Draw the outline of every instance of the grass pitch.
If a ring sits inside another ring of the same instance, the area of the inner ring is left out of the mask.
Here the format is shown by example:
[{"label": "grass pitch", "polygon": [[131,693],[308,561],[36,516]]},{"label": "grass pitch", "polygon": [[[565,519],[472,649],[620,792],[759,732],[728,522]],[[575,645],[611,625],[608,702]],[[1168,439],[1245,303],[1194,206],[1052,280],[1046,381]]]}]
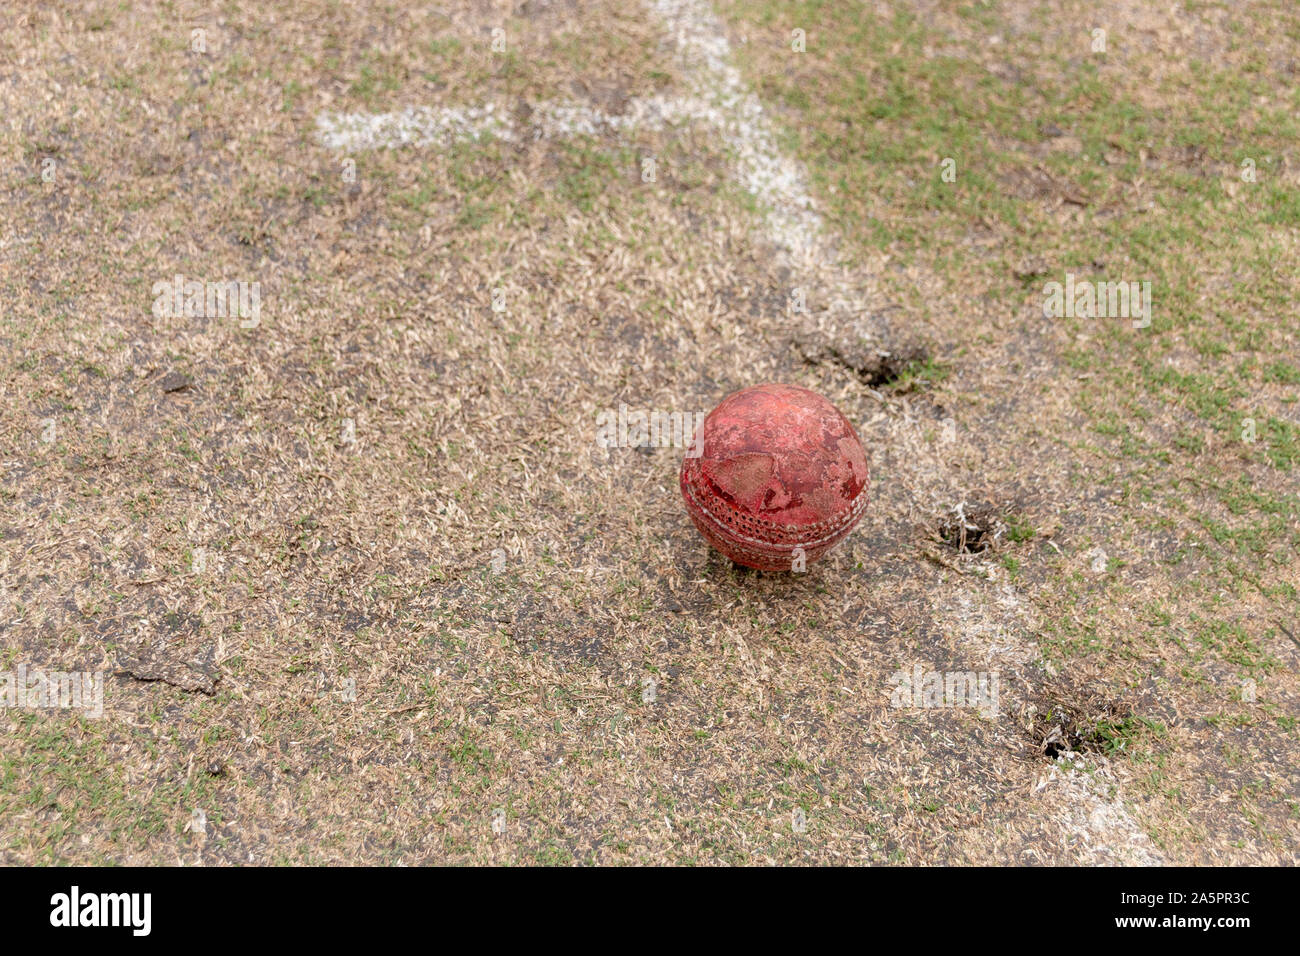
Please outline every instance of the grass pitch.
[{"label": "grass pitch", "polygon": [[[661,14],[699,28],[701,4],[454,5],[447,13],[297,1],[200,12],[172,4],[92,4],[73,12],[22,2],[0,28],[0,667],[108,673],[102,719],[57,708],[0,712],[0,857],[11,863],[1296,863],[1300,370],[1297,341],[1295,13],[1285,4],[1188,4],[1154,13],[1130,4],[719,2],[727,54],[805,179],[823,228],[812,260],[785,255],[772,241],[773,196],[747,192],[736,139],[704,119],[541,136],[539,104],[572,102],[617,118],[641,102],[701,96],[701,73]],[[872,464],[872,506],[853,536],[802,576],[749,573],[707,550],[677,499],[678,448],[599,448],[596,416],[612,409],[706,411],[730,390],[778,379],[825,393],[858,427]],[[320,143],[320,115],[473,107],[492,102],[518,133],[343,153]],[[1043,317],[1043,286],[1070,273],[1082,281],[1150,281],[1152,321]],[[912,670],[999,674],[998,711],[891,706],[891,676]],[[257,282],[259,316],[157,314],[155,284]]]}]

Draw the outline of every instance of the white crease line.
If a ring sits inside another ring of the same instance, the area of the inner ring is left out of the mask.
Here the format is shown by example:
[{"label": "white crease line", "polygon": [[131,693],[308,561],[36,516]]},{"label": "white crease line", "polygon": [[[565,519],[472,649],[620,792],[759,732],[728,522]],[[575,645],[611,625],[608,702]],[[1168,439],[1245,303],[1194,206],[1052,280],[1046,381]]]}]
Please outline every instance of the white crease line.
[{"label": "white crease line", "polygon": [[375,114],[365,113],[321,113],[317,119],[317,135],[322,145],[334,150],[348,152],[407,146],[443,145],[450,141],[468,139],[476,140],[489,133],[509,139],[513,138],[509,118],[501,115],[490,102],[484,107],[458,108],[413,107],[397,112]]},{"label": "white crease line", "polygon": [[806,177],[800,163],[783,155],[760,100],[749,90],[731,59],[731,48],[722,23],[706,0],[650,0],[650,7],[663,18],[687,73],[687,82],[704,108],[702,118],[714,123],[736,155],[742,185],[761,202],[772,238],[800,259],[829,260],[821,235],[822,224],[808,188]]},{"label": "white crease line", "polygon": [[690,120],[716,121],[716,111],[693,97],[652,97],[628,99],[624,113],[611,114],[578,101],[547,101],[531,104],[527,119],[521,124],[498,104],[490,103],[474,108],[452,108],[412,107],[390,113],[322,113],[317,117],[318,140],[332,150],[349,151],[416,146],[445,145],[456,140],[476,140],[488,135],[511,142],[641,130],[657,131]]},{"label": "white crease line", "polygon": [[717,129],[735,158],[740,185],[760,202],[771,239],[802,261],[824,261],[829,257],[821,241],[821,224],[800,165],[782,154],[758,97],[748,91],[738,71],[729,63],[730,47],[721,24],[707,4],[688,0],[656,0],[651,8],[665,20],[685,70],[689,93],[685,96],[630,98],[623,114],[610,114],[580,102],[551,101],[531,105],[532,110],[524,124],[495,102],[473,107],[411,107],[391,113],[321,113],[317,119],[317,134],[322,145],[341,153],[384,148],[440,146],[459,140],[477,140],[489,135],[508,141],[639,130],[657,131],[689,121],[699,121]]},{"label": "white crease line", "polygon": [[1057,818],[1066,828],[1080,838],[1080,845],[1072,848],[1085,856],[1081,862],[1092,865],[1161,866],[1166,862],[1146,833],[1142,831],[1119,799],[1111,799],[1101,791],[1110,780],[1103,765],[1090,774],[1083,769],[1083,756],[1063,754],[1036,787],[1040,792],[1051,784],[1056,792],[1064,794],[1072,805]]},{"label": "white crease line", "polygon": [[[1061,795],[1068,805],[1064,810],[1049,809],[1052,818],[1076,839],[1068,851],[1082,856],[1081,863],[1144,866],[1164,865],[1164,860],[1158,848],[1130,815],[1120,798],[1111,798],[1105,791],[1117,782],[1104,759],[1091,773],[1080,771],[1085,759],[1077,754],[1057,761],[1039,781],[1035,791]],[[963,645],[972,650],[981,649],[990,663],[1005,663],[1013,666],[1028,664],[1039,657],[1037,646],[1018,637],[1036,630],[1030,613],[1011,586],[1004,584],[996,603],[1001,614],[981,602],[979,595],[959,594],[952,617],[961,622]]]}]

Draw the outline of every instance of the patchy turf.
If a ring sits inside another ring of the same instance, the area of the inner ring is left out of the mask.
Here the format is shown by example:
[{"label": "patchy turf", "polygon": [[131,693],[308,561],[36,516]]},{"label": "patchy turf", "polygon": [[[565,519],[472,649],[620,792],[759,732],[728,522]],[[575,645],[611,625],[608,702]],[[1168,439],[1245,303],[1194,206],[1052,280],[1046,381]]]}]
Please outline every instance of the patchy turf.
[{"label": "patchy turf", "polygon": [[[738,65],[808,175],[825,227],[815,246],[844,260],[801,261],[772,247],[770,196],[747,193],[735,142],[700,119],[566,136],[491,136],[343,155],[320,143],[319,115],[497,104],[520,133],[537,129],[537,104],[574,101],[615,117],[650,99],[697,95],[710,77],[661,17],[698,24],[696,4],[577,5],[530,3],[511,8],[459,4],[451,15],[297,2],[184,22],[166,4],[102,5],[72,16],[27,3],[0,30],[0,293],[7,302],[0,327],[0,666],[108,672],[103,719],[56,709],[0,713],[0,853],[7,862],[411,863],[1294,862],[1296,858],[1297,417],[1294,94],[1285,39],[1298,31],[1285,7],[1196,5],[1159,17],[1116,2],[1046,16],[1027,4],[720,3]],[[747,572],[707,550],[677,500],[678,448],[600,448],[596,415],[615,409],[705,411],[731,389],[778,378],[822,391],[859,425],[873,469],[869,516],[842,546],[802,576]],[[1153,282],[1152,323],[1042,317],[1042,284],[1067,273]],[[891,706],[892,681],[911,669],[999,674],[999,708]],[[158,315],[156,282],[258,282],[260,315]],[[1105,55],[1088,51],[1096,18],[1110,23]],[[807,53],[789,51],[794,27],[808,30]]]},{"label": "patchy turf", "polygon": [[[1296,493],[1297,382],[1295,93],[1291,52],[1300,20],[1283,4],[1199,4],[1158,11],[1134,4],[941,3],[872,6],[864,16],[851,4],[736,2],[722,4],[743,43],[744,71],[781,115],[791,146],[808,161],[819,202],[857,256],[878,265],[884,292],[925,328],[953,371],[928,394],[949,409],[962,450],[977,458],[978,491],[1011,497],[1044,532],[1000,561],[1035,614],[1034,641],[1048,667],[1064,674],[1095,667],[1112,693],[1141,693],[1132,718],[1166,727],[1147,755],[1124,755],[1134,775],[1126,790],[1145,829],[1172,860],[1295,861],[1297,845],[1296,634],[1300,501]],[[1149,280],[1154,291],[1149,328],[1122,318],[1043,318],[1046,282]],[[973,523],[955,510],[939,521],[935,537],[957,551],[995,551],[994,513],[976,496],[960,504],[981,512]],[[807,53],[793,53],[791,30],[803,27]]]}]

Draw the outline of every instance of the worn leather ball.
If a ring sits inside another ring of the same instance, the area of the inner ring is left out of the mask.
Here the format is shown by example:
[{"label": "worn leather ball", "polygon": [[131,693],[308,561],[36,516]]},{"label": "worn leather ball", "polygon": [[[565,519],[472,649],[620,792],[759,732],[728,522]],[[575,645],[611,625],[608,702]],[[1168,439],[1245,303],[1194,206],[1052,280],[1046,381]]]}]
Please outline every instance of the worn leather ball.
[{"label": "worn leather ball", "polygon": [[712,546],[737,563],[762,570],[802,571],[848,534],[861,517],[867,503],[868,471],[864,449],[851,423],[824,397],[796,385],[766,384],[747,388],[727,396],[704,420],[681,467],[680,486],[688,512],[699,531]]}]

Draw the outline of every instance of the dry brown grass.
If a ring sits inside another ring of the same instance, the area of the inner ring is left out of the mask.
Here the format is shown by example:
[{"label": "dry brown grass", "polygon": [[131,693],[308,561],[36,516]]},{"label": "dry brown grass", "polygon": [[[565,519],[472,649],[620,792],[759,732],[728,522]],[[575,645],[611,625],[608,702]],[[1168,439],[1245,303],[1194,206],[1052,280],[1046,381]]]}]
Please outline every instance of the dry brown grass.
[{"label": "dry brown grass", "polygon": [[[1175,862],[1293,860],[1294,792],[1243,795],[1275,840],[1216,807],[1234,767],[1198,786],[1210,740],[1249,756],[1275,741],[1269,726],[1219,732],[1171,713],[1183,699],[1127,683],[1126,660],[1098,675],[1050,673],[1033,641],[1044,617],[1078,613],[1050,572],[1086,568],[1101,494],[1076,487],[1052,437],[1078,418],[1058,356],[1001,318],[966,315],[965,291],[924,265],[867,261],[818,283],[859,297],[862,311],[814,297],[811,316],[789,315],[791,275],[762,240],[728,180],[728,160],[707,128],[615,139],[470,144],[358,154],[356,184],[312,137],[317,111],[574,97],[615,109],[622,98],[677,89],[677,70],[651,17],[614,3],[520,6],[463,5],[454,16],[294,1],[271,12],[236,2],[215,16],[167,5],[99,6],[71,16],[28,3],[0,31],[0,167],[4,174],[0,239],[0,468],[0,664],[111,671],[103,721],[54,712],[6,713],[0,788],[0,857],[9,862],[406,863],[1054,863],[1138,860],[1149,844],[1081,846],[1079,807],[1109,806],[1116,783],[1142,795],[1131,810]],[[606,409],[706,410],[730,390],[768,380],[796,381],[828,396],[859,426],[873,466],[873,506],[857,532],[804,576],[749,573],[713,555],[694,532],[675,491],[680,451],[597,448],[595,415]],[[1142,763],[1115,756],[1100,783],[1044,787],[1043,714],[1098,698],[1099,712],[1160,717],[1167,731],[1123,730]],[[888,676],[916,662],[936,670],[1000,670],[1004,713],[890,708]],[[262,322],[152,316],[151,284],[174,276],[261,282]],[[1037,532],[973,556],[946,552],[928,536],[954,505],[975,501]],[[864,361],[832,346],[855,330],[896,353],[922,344],[952,377],[863,380]],[[1164,793],[1128,787],[1150,761],[1167,767]],[[881,274],[935,305],[926,314],[882,290]],[[490,28],[505,22],[513,55],[491,55]],[[659,182],[639,181],[642,153],[660,157]],[[192,26],[207,28],[209,53],[186,51]],[[1116,631],[1137,602],[1107,610]],[[56,159],[55,182],[40,181],[42,159]]]}]

